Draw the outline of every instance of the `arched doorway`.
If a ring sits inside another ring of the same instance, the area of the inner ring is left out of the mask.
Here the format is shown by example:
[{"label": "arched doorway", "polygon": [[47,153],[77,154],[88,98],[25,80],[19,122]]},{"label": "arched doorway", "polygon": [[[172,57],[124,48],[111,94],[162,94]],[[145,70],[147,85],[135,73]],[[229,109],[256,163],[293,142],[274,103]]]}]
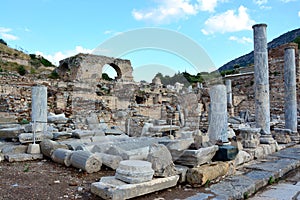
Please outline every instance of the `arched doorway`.
[{"label": "arched doorway", "polygon": [[117,80],[122,78],[122,76],[121,69],[116,64],[112,63],[107,63],[109,64],[105,64],[102,68],[102,79],[107,80]]}]

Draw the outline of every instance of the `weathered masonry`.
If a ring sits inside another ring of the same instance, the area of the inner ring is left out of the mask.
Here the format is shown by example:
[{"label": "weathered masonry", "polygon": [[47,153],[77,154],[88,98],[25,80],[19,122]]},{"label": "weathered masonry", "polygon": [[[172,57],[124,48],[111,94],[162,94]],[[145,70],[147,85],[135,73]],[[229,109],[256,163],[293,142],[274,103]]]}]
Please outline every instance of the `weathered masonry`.
[{"label": "weathered masonry", "polygon": [[97,55],[87,54],[80,54],[61,60],[59,66],[56,70],[60,77],[65,81],[91,82],[99,82],[102,78],[102,72],[105,65],[109,65],[116,71],[117,75],[116,79],[122,81],[133,81],[133,77],[132,75],[133,69],[130,60],[109,57]]}]

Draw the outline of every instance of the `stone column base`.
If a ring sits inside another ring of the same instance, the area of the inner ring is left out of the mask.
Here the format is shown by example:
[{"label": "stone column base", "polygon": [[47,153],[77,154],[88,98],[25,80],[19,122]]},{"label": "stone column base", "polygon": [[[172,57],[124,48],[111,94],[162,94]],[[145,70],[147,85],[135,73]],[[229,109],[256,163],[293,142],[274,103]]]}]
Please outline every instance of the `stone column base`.
[{"label": "stone column base", "polygon": [[273,135],[270,134],[266,135],[261,135],[260,138],[260,143],[263,144],[272,144],[276,143],[276,142],[272,136]]}]

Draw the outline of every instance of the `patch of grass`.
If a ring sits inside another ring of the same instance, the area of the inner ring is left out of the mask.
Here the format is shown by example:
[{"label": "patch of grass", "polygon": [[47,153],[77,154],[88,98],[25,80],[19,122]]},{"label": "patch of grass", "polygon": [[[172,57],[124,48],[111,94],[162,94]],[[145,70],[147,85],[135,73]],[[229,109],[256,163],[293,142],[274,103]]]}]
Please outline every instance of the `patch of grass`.
[{"label": "patch of grass", "polygon": [[243,195],[244,199],[248,199],[249,197],[249,193],[247,192],[246,191]]},{"label": "patch of grass", "polygon": [[27,162],[24,166],[23,172],[29,172],[29,168],[30,166]]},{"label": "patch of grass", "polygon": [[273,176],[270,176],[268,182],[269,185],[271,185],[275,183],[275,180]]},{"label": "patch of grass", "polygon": [[208,187],[210,185],[211,181],[211,180],[208,179],[204,185],[204,187]]}]

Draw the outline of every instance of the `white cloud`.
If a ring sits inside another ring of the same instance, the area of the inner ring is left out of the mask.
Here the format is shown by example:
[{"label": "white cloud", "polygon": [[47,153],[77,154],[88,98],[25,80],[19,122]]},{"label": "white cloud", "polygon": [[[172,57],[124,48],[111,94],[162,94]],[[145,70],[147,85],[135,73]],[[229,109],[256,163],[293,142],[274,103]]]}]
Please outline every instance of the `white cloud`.
[{"label": "white cloud", "polygon": [[94,50],[92,49],[87,49],[81,46],[76,46],[75,49],[71,50],[69,50],[62,52],[60,51],[55,53],[51,55],[52,54],[45,54],[42,52],[37,51],[35,54],[40,55],[44,57],[48,60],[52,62],[54,64],[58,66],[60,60],[62,60],[68,57],[74,56],[75,55],[79,53],[90,53]]},{"label": "white cloud", "polygon": [[299,10],[298,15],[300,18],[300,12]]},{"label": "white cloud", "polygon": [[229,40],[238,42],[239,43],[243,44],[252,43],[252,39],[247,37],[242,37],[240,38],[235,36],[231,36],[230,35]]},{"label": "white cloud", "polygon": [[205,21],[205,28],[201,30],[203,34],[207,35],[209,34],[213,34],[217,32],[223,33],[230,32],[235,32],[245,30],[251,30],[252,25],[255,24],[255,21],[251,19],[247,12],[247,8],[243,6],[239,6],[238,13],[236,14],[235,10],[229,10],[223,13],[213,16]]},{"label": "white cloud", "polygon": [[103,34],[107,35],[112,33],[114,31],[110,30],[107,30],[103,32],[105,33]]},{"label": "white cloud", "polygon": [[284,3],[288,3],[293,1],[297,1],[295,0],[279,0]]},{"label": "white cloud", "polygon": [[5,40],[16,40],[20,39],[16,36],[12,34],[9,33],[12,31],[10,28],[0,27],[0,37]]},{"label": "white cloud", "polygon": [[254,3],[260,6],[264,4],[268,3],[268,0],[253,0]]},{"label": "white cloud", "polygon": [[199,0],[195,3],[191,3],[191,1],[189,0],[162,0],[160,1],[156,0],[152,0],[156,2],[157,2],[157,7],[144,10],[138,10],[134,9],[132,12],[133,17],[137,20],[140,21],[149,21],[158,24],[168,23],[173,20],[177,20],[181,18],[186,18],[192,15],[196,15],[199,11],[204,11],[213,12],[215,8],[219,2],[225,2],[228,0]]}]

